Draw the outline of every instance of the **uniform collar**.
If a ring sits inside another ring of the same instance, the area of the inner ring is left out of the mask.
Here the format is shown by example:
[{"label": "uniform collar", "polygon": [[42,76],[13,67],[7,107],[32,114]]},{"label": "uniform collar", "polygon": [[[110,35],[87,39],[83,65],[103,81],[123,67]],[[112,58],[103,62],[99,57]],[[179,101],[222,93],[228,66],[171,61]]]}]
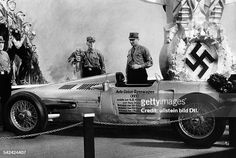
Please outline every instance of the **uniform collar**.
[{"label": "uniform collar", "polygon": [[88,48],[88,52],[89,52],[93,53],[94,51],[94,49],[92,48]]},{"label": "uniform collar", "polygon": [[133,48],[135,49],[138,48],[139,45],[138,44],[132,47]]}]

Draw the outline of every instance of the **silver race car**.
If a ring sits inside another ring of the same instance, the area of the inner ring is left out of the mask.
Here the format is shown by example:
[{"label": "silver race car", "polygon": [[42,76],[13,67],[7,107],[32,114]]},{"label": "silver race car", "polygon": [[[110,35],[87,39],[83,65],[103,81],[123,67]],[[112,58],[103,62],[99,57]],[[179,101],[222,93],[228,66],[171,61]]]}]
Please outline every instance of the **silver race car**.
[{"label": "silver race car", "polygon": [[10,129],[17,134],[29,134],[43,131],[47,125],[48,120],[63,121],[73,121],[77,122],[82,121],[82,114],[87,113],[95,113],[95,122],[131,125],[135,124],[140,125],[154,125],[158,126],[165,123],[173,125],[173,126],[186,143],[196,146],[207,146],[211,145],[223,135],[226,121],[222,117],[218,117],[216,111],[219,111],[222,101],[220,94],[213,89],[205,82],[188,82],[176,81],[152,80],[145,84],[125,84],[123,73],[116,73],[114,74],[107,74],[61,83],[32,86],[27,88],[15,87],[12,95],[8,102],[5,114],[7,118]]}]

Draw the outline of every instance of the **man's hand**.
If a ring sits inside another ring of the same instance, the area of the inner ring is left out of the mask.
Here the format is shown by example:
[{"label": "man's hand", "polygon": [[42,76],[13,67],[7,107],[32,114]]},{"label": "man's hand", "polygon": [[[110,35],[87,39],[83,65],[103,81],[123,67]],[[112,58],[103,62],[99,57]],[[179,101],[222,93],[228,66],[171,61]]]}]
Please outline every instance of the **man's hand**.
[{"label": "man's hand", "polygon": [[137,64],[133,64],[132,67],[134,69],[138,69],[142,68],[142,66]]}]

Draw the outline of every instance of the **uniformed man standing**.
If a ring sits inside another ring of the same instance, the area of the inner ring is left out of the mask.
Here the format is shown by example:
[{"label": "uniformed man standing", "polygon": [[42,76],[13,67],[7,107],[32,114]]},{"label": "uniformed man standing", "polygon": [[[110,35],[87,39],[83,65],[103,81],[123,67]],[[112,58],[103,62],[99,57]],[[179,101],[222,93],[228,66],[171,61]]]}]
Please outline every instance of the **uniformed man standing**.
[{"label": "uniformed man standing", "polygon": [[7,52],[3,51],[5,41],[4,40],[2,36],[0,36],[0,101],[1,107],[0,105],[1,122],[4,126],[4,117],[3,115],[4,107],[11,94],[11,77],[10,72],[11,68],[10,64],[10,60]]},{"label": "uniformed man standing", "polygon": [[143,84],[147,83],[147,75],[146,68],[148,68],[152,66],[153,64],[152,58],[150,54],[148,49],[146,47],[139,45],[139,34],[136,32],[132,32],[129,36],[130,43],[132,47],[128,52],[127,61],[126,71],[127,81],[128,84]]},{"label": "uniformed man standing", "polygon": [[94,48],[95,40],[95,38],[90,36],[86,38],[88,39],[87,40],[86,44],[88,47],[88,49],[84,51],[82,50],[78,50],[71,54],[72,55],[68,58],[68,62],[75,62],[78,68],[77,69],[82,72],[81,76],[83,77],[87,77],[92,76],[104,74],[106,72],[105,69],[104,57],[103,56],[98,50]]}]

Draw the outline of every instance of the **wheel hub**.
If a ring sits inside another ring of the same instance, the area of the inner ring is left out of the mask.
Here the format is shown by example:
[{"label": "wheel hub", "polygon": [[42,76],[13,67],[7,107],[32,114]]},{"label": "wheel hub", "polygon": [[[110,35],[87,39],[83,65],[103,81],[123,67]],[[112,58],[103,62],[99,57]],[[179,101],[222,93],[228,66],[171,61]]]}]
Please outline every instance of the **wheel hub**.
[{"label": "wheel hub", "polygon": [[191,121],[193,126],[197,126],[201,124],[201,122],[199,118],[197,116],[195,119],[194,117]]},{"label": "wheel hub", "polygon": [[193,125],[194,126],[200,126],[203,122],[204,124],[205,120],[203,116],[198,116],[191,119],[192,126]]},{"label": "wheel hub", "polygon": [[29,111],[27,110],[23,110],[25,111],[21,111],[18,115],[18,118],[21,120],[23,120],[28,117],[31,117],[32,115],[33,114]]}]

